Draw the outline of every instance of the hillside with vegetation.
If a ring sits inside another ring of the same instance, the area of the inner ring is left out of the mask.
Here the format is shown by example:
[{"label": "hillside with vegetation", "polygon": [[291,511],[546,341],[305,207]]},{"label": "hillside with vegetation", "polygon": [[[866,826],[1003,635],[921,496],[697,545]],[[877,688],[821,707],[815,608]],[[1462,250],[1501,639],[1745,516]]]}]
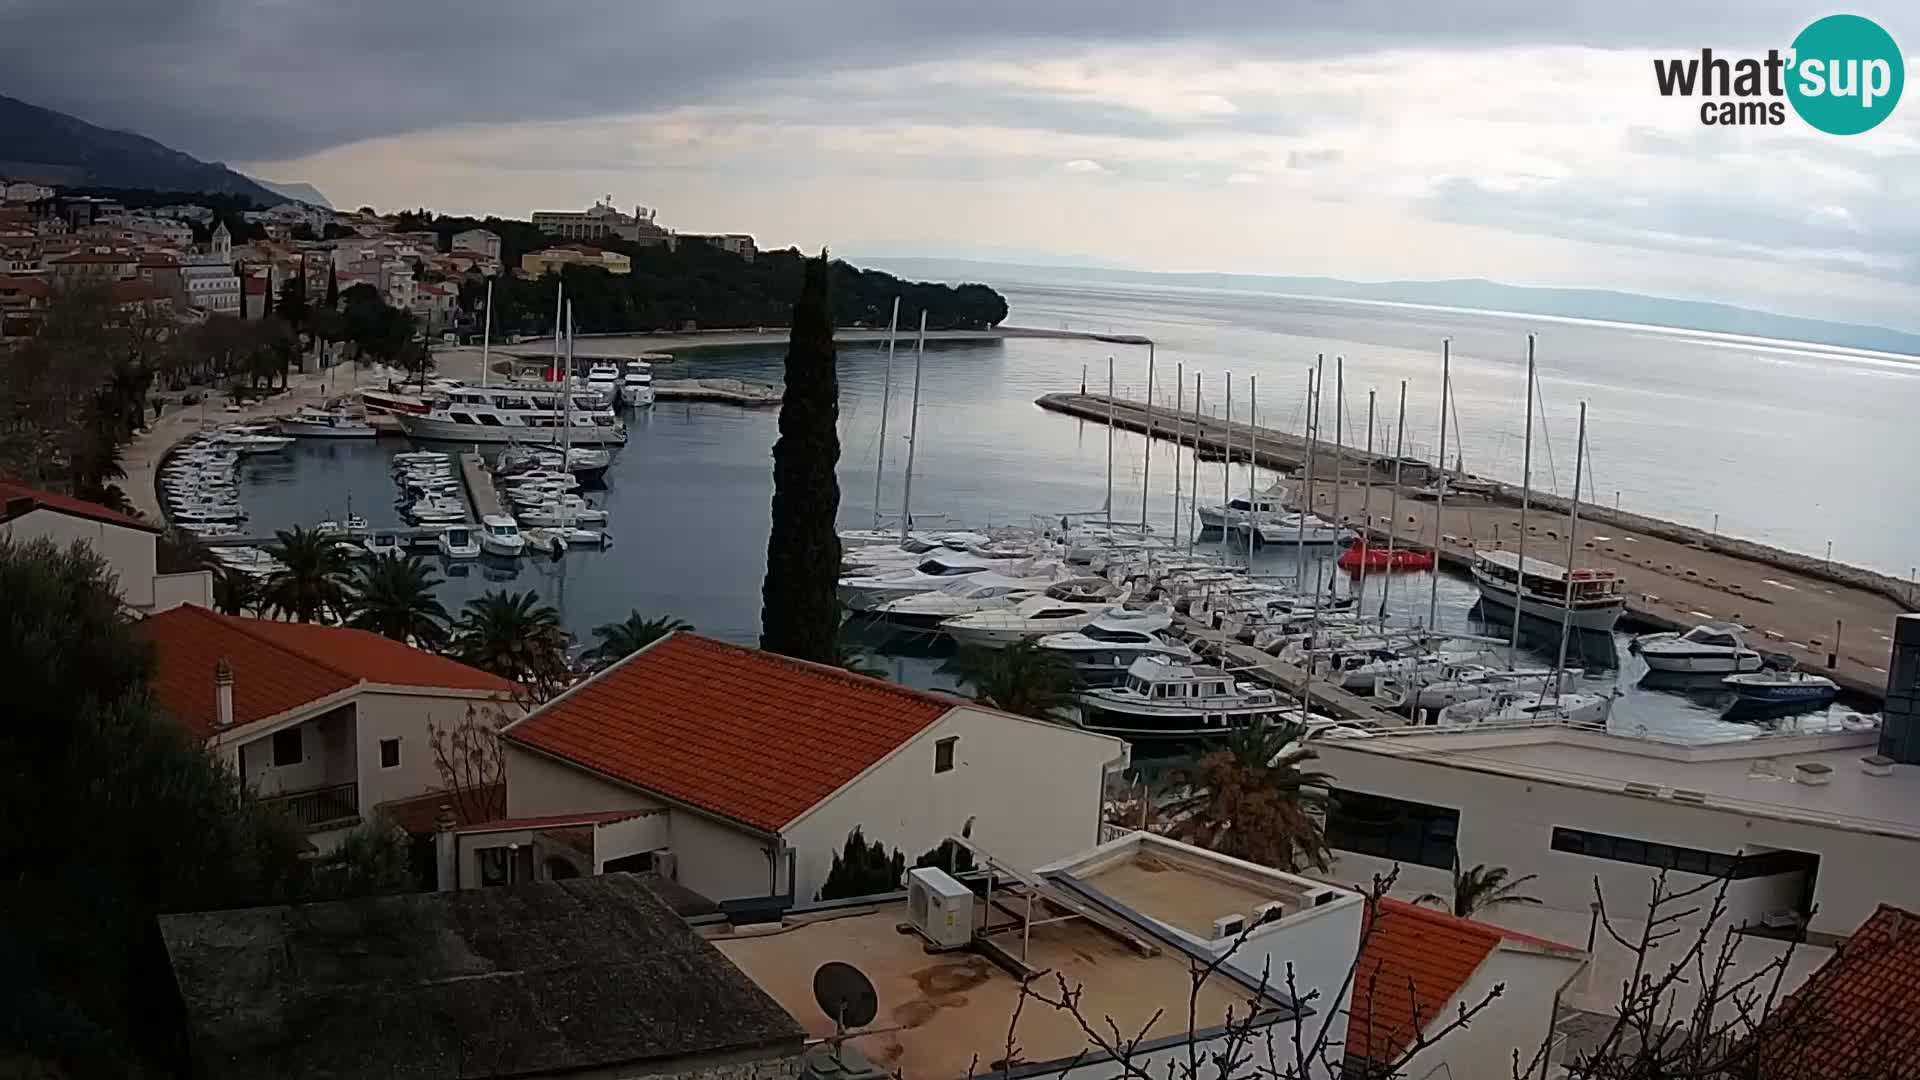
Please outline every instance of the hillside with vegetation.
[{"label": "hillside with vegetation", "polygon": [[[597,267],[568,267],[561,276],[582,333],[788,326],[794,298],[800,294],[806,256],[796,249],[760,252],[752,261],[696,242],[681,243],[676,251],[606,239],[591,245],[629,256],[633,272],[619,276]],[[900,326],[905,331],[917,326],[921,309],[927,311],[928,329],[990,329],[1007,318],[1005,298],[987,285],[914,282],[835,260],[831,280],[834,324],[844,327],[885,327],[895,296],[901,299]],[[517,268],[522,254],[561,243],[523,220],[435,216],[423,210],[401,214],[392,226],[400,231],[433,230],[445,251],[455,234],[477,227],[501,236],[503,263]],[[495,283],[495,329],[496,333],[551,331],[556,275],[534,279],[502,278]],[[470,278],[462,287],[461,306],[473,311],[486,285]]]},{"label": "hillside with vegetation", "polygon": [[251,179],[219,163],[205,162],[138,134],[96,126],[72,116],[0,94],[0,175],[61,186],[104,185],[232,195],[264,207],[283,200]]}]

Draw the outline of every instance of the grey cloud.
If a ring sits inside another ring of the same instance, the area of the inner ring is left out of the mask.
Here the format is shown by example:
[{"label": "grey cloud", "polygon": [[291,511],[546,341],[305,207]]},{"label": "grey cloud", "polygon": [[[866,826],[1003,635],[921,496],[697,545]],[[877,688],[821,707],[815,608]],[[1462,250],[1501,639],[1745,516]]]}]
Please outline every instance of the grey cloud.
[{"label": "grey cloud", "polygon": [[[1809,0],[1759,0],[1708,5],[1632,0],[1602,5],[1499,0],[1414,5],[1395,0],[1175,3],[1158,0],[980,0],[966,5],[875,0],[704,0],[700,2],[417,0],[7,0],[0,10],[0,90],[108,125],[136,130],[201,155],[245,160],[292,157],[358,139],[464,122],[565,119],[712,101],[750,82],[1029,47],[1205,40],[1275,56],[1336,55],[1404,45],[1481,46],[1519,41],[1611,45],[1770,42],[1827,11]],[[1120,125],[1118,115],[1082,112],[1078,123]]]}]

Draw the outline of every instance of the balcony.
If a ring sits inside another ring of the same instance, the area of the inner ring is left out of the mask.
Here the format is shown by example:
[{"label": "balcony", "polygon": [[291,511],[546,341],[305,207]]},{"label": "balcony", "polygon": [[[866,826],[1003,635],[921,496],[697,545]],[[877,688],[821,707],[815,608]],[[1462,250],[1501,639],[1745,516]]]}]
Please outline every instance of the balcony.
[{"label": "balcony", "polygon": [[262,803],[279,809],[306,832],[313,833],[354,826],[360,822],[357,783],[351,782],[308,789],[263,799]]}]

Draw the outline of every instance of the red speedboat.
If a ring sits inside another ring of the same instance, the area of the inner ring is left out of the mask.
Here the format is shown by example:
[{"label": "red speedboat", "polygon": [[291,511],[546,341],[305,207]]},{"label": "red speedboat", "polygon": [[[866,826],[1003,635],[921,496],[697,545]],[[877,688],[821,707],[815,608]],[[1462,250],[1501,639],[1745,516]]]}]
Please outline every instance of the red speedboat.
[{"label": "red speedboat", "polygon": [[1377,548],[1364,544],[1356,544],[1345,549],[1337,560],[1338,566],[1349,571],[1357,571],[1363,568],[1370,570],[1425,570],[1434,568],[1434,558],[1430,552],[1416,549],[1395,549]]}]

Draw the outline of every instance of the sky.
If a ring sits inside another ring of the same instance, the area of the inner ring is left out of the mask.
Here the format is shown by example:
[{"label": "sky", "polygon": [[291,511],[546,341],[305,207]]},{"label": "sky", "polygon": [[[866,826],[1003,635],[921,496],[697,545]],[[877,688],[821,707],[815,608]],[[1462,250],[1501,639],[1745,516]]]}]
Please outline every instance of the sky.
[{"label": "sky", "polygon": [[[940,256],[1161,270],[1323,275],[1368,280],[1484,277],[1516,284],[1614,288],[1911,328],[1920,325],[1920,99],[1863,136],[1825,136],[1790,116],[1782,127],[1703,127],[1694,102],[1658,96],[1651,60],[1712,49],[1737,56],[1788,46],[1801,27],[1834,9],[1792,0],[1447,0],[1225,0],[975,0],[961,5],[908,0],[405,0],[0,0],[0,90],[275,180],[312,182],[337,205],[522,216],[536,209],[578,209],[607,194],[620,206],[649,205],[671,229],[753,232],[763,247],[794,245],[868,256]],[[1878,1],[1849,9],[1880,21],[1920,69],[1920,7]]]}]

